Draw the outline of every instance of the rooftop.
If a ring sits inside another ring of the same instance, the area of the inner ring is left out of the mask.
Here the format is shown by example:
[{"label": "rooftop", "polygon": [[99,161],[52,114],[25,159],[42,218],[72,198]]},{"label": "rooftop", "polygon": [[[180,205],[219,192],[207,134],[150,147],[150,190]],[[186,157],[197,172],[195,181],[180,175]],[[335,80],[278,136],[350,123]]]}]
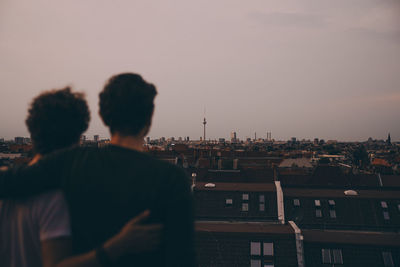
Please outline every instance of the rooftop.
[{"label": "rooftop", "polygon": [[206,182],[197,182],[194,191],[238,191],[259,192],[272,192],[276,191],[276,188],[274,183],[229,183],[215,182],[215,187],[211,188],[204,186],[208,183]]}]

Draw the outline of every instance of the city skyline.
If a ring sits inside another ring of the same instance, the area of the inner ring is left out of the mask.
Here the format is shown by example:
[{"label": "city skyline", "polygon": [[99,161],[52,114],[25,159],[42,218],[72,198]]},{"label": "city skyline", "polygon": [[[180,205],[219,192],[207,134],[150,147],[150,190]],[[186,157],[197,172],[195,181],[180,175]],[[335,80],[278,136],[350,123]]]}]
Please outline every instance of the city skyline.
[{"label": "city skyline", "polygon": [[[293,136],[289,138],[285,139],[273,138],[271,132],[266,132],[265,135],[259,135],[255,132],[253,137],[247,136],[241,138],[236,131],[230,132],[230,136],[226,136],[210,138],[204,139],[204,134],[205,130],[204,123],[203,121],[203,135],[198,138],[193,138],[189,136],[182,135],[170,136],[151,136],[149,135],[144,138],[146,140],[158,140],[162,139],[171,140],[172,137],[176,141],[208,141],[219,141],[222,139],[230,143],[233,139],[238,142],[250,140],[253,141],[262,140],[267,142],[270,141],[279,142],[292,141],[294,140],[302,142],[315,142],[315,140],[320,140],[326,142],[332,141],[337,142],[362,142],[369,141],[369,139],[376,141],[385,141],[389,140],[395,143],[400,141],[396,139],[393,139],[390,133],[384,138],[378,138],[371,136],[366,140],[350,140],[330,139],[326,139],[318,137],[308,138],[304,138]],[[86,140],[92,140],[96,141],[105,140],[110,140],[111,136],[110,135],[102,136],[98,134],[89,135],[85,132],[82,136]],[[30,140],[30,136],[20,136],[6,137],[0,136],[0,141],[12,141],[15,139],[19,139]],[[237,137],[232,138],[232,134]]]},{"label": "city skyline", "polygon": [[400,74],[400,3],[395,1],[360,0],[352,1],[323,1],[311,0],[287,3],[279,1],[255,1],[249,4],[238,1],[205,1],[193,3],[177,0],[170,2],[160,1],[156,3],[124,1],[116,3],[89,0],[84,2],[59,1],[55,3],[43,0],[34,3],[19,0],[0,3],[0,75],[0,107],[1,121],[0,136],[8,139],[18,136],[28,136],[24,123],[29,102],[42,91],[71,85],[75,90],[86,93],[92,116],[91,123],[87,135],[109,136],[98,115],[98,94],[107,79],[114,74],[127,71],[137,72],[157,86],[158,92],[152,129],[149,137],[189,136],[192,140],[203,136],[203,109],[207,108],[207,139],[228,138],[231,131],[235,131],[241,140],[255,135],[265,138],[267,132],[272,132],[272,137],[278,140],[319,138],[346,141],[363,141],[369,138],[384,139],[390,131],[393,141],[400,140]]}]

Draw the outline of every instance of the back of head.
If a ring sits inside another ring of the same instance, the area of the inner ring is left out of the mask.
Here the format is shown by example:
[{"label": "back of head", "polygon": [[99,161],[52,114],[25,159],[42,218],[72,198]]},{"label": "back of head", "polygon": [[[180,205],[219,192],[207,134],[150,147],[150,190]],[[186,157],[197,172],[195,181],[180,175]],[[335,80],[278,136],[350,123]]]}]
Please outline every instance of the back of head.
[{"label": "back of head", "polygon": [[28,116],[26,120],[26,124],[30,133],[35,153],[45,154],[74,145],[78,143],[81,135],[87,129],[90,118],[89,109],[83,94],[79,93],[73,93],[69,87],[62,89],[45,92],[34,98],[28,111]]},{"label": "back of head", "polygon": [[99,96],[100,114],[105,124],[109,127],[112,134],[117,133],[129,136],[136,136],[144,130],[148,130],[151,124],[151,120],[154,109],[154,99],[157,93],[156,89],[154,85],[146,82],[140,75],[132,73],[124,73],[111,77],[108,81]]}]

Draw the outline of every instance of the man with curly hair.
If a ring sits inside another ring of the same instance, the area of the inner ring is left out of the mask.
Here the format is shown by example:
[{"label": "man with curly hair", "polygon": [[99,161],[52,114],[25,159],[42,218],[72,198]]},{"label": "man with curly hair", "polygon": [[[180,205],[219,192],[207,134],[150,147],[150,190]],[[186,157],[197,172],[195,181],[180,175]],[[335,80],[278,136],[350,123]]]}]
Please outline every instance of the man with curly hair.
[{"label": "man with curly hair", "polygon": [[[46,267],[57,266],[69,267],[86,266],[101,266],[94,250],[72,257],[71,231],[68,207],[62,191],[52,190],[29,198],[0,200],[0,259],[2,267],[38,267],[42,266]],[[29,165],[35,164],[44,156],[58,150],[78,145],[81,134],[87,129],[90,118],[89,109],[82,93],[73,93],[69,87],[63,89],[49,91],[41,94],[33,100],[29,109],[26,124],[31,135],[32,142],[35,155]],[[159,225],[151,225],[143,226],[138,224],[149,216],[144,213],[133,219],[118,233],[103,244],[112,259],[132,251],[136,253],[151,250],[159,243]]]},{"label": "man with curly hair", "polygon": [[[9,171],[0,174],[0,198],[30,195],[56,188],[63,189],[70,208],[74,251],[80,253],[87,251],[97,246],[96,252],[103,265],[126,266],[179,266],[188,267],[195,266],[193,201],[189,185],[189,180],[183,170],[176,166],[154,158],[142,152],[143,140],[150,128],[154,107],[154,99],[157,93],[154,85],[145,81],[140,75],[132,73],[123,73],[110,78],[100,94],[100,114],[111,134],[111,145],[103,148],[74,148],[50,155],[33,166],[20,170]],[[132,257],[128,256],[113,262],[109,258],[102,245],[106,239],[110,238],[128,220],[146,209],[151,211],[150,222],[164,224],[164,234],[160,248],[157,252],[140,253]]]},{"label": "man with curly hair", "polygon": [[[48,244],[58,243],[64,249],[58,256],[68,256],[70,250],[68,245],[71,233],[69,216],[67,204],[61,191],[52,191],[26,199],[0,201],[0,226],[1,234],[0,247],[2,266],[43,266],[50,257],[46,256],[49,251]],[[90,114],[85,100],[81,94],[71,92],[70,87],[60,90],[55,90],[43,93],[33,100],[29,109],[26,124],[30,133],[35,155],[29,164],[33,165],[43,156],[56,150],[76,145],[80,135],[87,129],[90,118]]]},{"label": "man with curly hair", "polygon": [[89,109],[82,93],[71,92],[71,88],[67,87],[59,90],[54,90],[42,93],[33,100],[28,111],[28,116],[26,120],[26,124],[31,137],[34,151],[38,157],[60,149],[69,147],[78,144],[81,134],[87,130],[90,119]]}]

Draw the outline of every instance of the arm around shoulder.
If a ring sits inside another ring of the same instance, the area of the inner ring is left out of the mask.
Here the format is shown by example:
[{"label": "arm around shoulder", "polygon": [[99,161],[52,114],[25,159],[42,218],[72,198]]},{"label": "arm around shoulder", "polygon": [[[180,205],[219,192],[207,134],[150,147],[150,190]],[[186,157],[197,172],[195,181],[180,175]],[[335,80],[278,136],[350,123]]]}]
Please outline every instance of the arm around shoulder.
[{"label": "arm around shoulder", "polygon": [[45,157],[38,162],[38,163],[31,166],[26,166],[11,168],[5,171],[0,171],[0,198],[8,198],[29,196],[44,192],[52,189],[56,189],[61,187],[63,183],[62,180],[64,175],[63,171],[67,163],[65,153],[57,153]]}]

